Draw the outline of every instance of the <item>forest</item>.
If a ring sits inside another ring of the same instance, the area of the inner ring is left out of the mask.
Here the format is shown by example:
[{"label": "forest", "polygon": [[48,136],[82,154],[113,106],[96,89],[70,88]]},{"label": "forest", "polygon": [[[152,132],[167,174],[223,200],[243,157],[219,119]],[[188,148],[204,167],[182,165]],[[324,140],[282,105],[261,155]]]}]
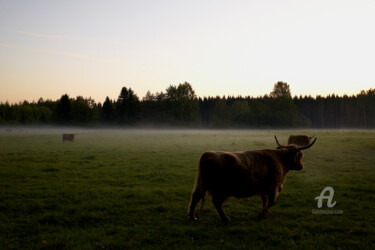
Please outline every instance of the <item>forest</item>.
[{"label": "forest", "polygon": [[188,128],[292,128],[352,128],[375,129],[375,89],[363,90],[356,95],[349,95],[339,96],[334,94],[326,96],[291,96],[290,86],[285,82],[280,81],[275,84],[272,92],[263,96],[257,97],[247,96],[197,97],[191,84],[187,82],[169,86],[164,92],[151,93],[149,90],[141,100],[130,87],[123,87],[117,99],[113,100],[107,97],[103,103],[97,102],[91,98],[80,96],[73,98],[67,94],[63,94],[60,99],[53,101],[40,99],[36,102],[25,101],[14,104],[0,103],[0,126],[31,125],[90,126],[111,126],[153,128],[169,127]]}]

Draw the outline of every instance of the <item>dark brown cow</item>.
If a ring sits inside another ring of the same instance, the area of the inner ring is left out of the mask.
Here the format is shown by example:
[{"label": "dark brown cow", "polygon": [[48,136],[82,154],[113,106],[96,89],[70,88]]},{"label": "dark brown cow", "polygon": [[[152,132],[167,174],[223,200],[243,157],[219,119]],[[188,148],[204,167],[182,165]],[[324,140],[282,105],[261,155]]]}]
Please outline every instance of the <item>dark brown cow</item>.
[{"label": "dark brown cow", "polygon": [[316,136],[315,135],[311,137],[306,135],[290,135],[288,139],[288,145],[294,144],[298,146],[305,146],[310,144],[312,139]]},{"label": "dark brown cow", "polygon": [[260,195],[263,203],[263,208],[260,214],[263,217],[275,203],[279,192],[282,190],[285,177],[289,170],[301,170],[303,166],[302,160],[303,154],[302,150],[309,148],[315,143],[316,139],[310,144],[302,147],[294,145],[284,146],[280,145],[275,135],[275,139],[278,145],[277,149],[254,150],[235,153],[225,152],[207,152],[203,153],[200,159],[196,181],[192,194],[190,203],[188,209],[188,214],[191,219],[196,220],[195,212],[195,208],[198,202],[202,199],[201,211],[203,207],[204,197],[207,190],[212,195],[212,201],[220,217],[225,221],[229,220],[222,209],[222,205],[225,200],[230,197],[235,197],[239,198]]},{"label": "dark brown cow", "polygon": [[63,142],[67,141],[74,142],[75,134],[63,134],[62,136],[62,140]]}]

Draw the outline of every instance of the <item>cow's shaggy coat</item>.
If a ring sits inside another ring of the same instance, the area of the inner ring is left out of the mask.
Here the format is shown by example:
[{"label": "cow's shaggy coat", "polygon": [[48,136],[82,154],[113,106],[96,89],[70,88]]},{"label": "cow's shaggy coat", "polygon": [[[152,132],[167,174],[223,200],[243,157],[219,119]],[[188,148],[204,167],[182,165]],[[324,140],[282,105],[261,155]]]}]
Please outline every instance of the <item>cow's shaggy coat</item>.
[{"label": "cow's shaggy coat", "polygon": [[290,135],[288,139],[288,145],[294,144],[298,146],[305,146],[310,144],[312,139],[316,136],[309,137],[311,136],[303,135]]},{"label": "cow's shaggy coat", "polygon": [[63,142],[67,141],[74,142],[75,134],[63,134],[62,136],[62,140]]},{"label": "cow's shaggy coat", "polygon": [[204,197],[206,192],[210,193],[212,197],[212,201],[220,217],[225,221],[229,220],[222,208],[223,202],[229,197],[235,197],[240,198],[258,195],[262,198],[263,208],[260,214],[263,217],[275,203],[279,192],[282,190],[285,177],[289,170],[300,170],[304,167],[302,161],[303,155],[302,150],[312,146],[316,139],[310,145],[303,147],[299,147],[295,145],[284,146],[280,145],[275,136],[276,142],[280,146],[276,149],[254,150],[235,153],[225,152],[207,152],[203,153],[200,159],[197,176],[190,203],[188,209],[188,214],[191,219],[196,219],[195,212],[195,208],[198,202],[202,199],[202,211]]}]

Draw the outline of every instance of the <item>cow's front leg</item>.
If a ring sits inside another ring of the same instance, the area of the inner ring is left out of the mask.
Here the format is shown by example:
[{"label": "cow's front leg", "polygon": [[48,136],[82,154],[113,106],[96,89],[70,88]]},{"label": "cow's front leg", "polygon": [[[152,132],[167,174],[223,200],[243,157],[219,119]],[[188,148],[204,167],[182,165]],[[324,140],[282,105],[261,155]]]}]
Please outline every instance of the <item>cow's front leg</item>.
[{"label": "cow's front leg", "polygon": [[[276,187],[272,189],[271,189],[266,196],[268,197],[268,201],[265,207],[263,207],[261,214],[263,218],[268,213],[270,209],[276,202],[277,197],[279,193],[279,188],[281,187]],[[262,197],[262,202],[263,200],[263,195]],[[264,206],[264,203],[263,204]]]},{"label": "cow's front leg", "polygon": [[279,187],[275,187],[274,189],[270,190],[270,192],[268,194],[268,202],[267,206],[268,212],[269,210],[276,202],[277,197],[279,193]]},{"label": "cow's front leg", "polygon": [[268,198],[267,194],[262,194],[261,196],[263,207],[264,210],[267,206],[268,204]]}]

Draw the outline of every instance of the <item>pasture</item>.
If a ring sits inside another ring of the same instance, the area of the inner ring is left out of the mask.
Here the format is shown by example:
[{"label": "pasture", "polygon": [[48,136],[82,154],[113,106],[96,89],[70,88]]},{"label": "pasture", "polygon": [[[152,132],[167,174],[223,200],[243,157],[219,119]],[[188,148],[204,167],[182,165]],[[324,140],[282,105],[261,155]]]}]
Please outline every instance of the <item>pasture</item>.
[{"label": "pasture", "polygon": [[[0,243],[2,249],[43,249],[134,248],[233,249],[270,248],[330,249],[345,248],[375,249],[375,131],[344,131],[232,130],[176,130],[172,131],[140,130],[73,130],[76,135],[74,143],[62,142],[62,130],[26,130],[18,132],[14,129],[11,133],[0,131]],[[285,144],[290,133],[314,134],[319,138],[314,146],[304,152],[304,169],[300,171],[290,171],[286,177],[284,188],[270,214],[261,221],[257,217],[262,205],[259,197],[240,199],[231,198],[224,205],[224,210],[232,220],[228,225],[220,220],[212,203],[207,196],[200,222],[188,221],[187,209],[197,170],[200,154],[207,150],[240,151],[254,149],[275,148],[274,133],[278,136],[280,143]],[[327,211],[341,211],[340,214],[313,214],[312,210],[318,209],[316,198],[327,185],[333,187],[336,204],[333,208],[327,208],[325,200],[321,209]]]}]

